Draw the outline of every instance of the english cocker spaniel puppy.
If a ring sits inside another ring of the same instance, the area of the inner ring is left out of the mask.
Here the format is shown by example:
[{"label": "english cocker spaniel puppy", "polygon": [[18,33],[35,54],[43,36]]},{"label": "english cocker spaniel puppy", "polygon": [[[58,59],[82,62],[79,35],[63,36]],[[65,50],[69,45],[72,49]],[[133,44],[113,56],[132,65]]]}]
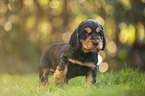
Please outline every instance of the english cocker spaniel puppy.
[{"label": "english cocker spaniel puppy", "polygon": [[89,19],[80,23],[80,24],[75,30],[72,34],[70,39],[68,43],[62,43],[54,44],[47,48],[43,53],[41,57],[39,70],[40,86],[40,87],[44,87],[48,82],[48,76],[52,73],[54,72],[53,81],[56,85],[59,84],[64,83],[68,83],[69,80],[77,76],[86,76],[86,80],[88,85],[93,84],[96,82],[97,70],[98,55],[98,51],[103,50],[104,50],[106,43],[103,27],[97,21],[90,19]]}]

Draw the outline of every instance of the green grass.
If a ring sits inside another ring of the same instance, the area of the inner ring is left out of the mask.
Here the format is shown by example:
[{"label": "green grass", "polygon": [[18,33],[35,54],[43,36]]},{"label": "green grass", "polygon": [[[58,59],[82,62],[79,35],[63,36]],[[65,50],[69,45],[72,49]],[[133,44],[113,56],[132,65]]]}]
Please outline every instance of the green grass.
[{"label": "green grass", "polygon": [[134,71],[128,70],[130,71],[124,72],[123,70],[117,73],[102,73],[98,72],[97,81],[97,82],[95,85],[91,86],[87,86],[86,84],[85,77],[78,77],[71,80],[70,79],[69,85],[55,86],[52,81],[52,75],[49,79],[49,85],[44,88],[39,88],[38,83],[39,79],[38,78],[38,74],[24,75],[10,75],[6,74],[0,75],[0,96],[144,96],[145,92],[145,74],[142,72],[136,71],[138,70]]}]

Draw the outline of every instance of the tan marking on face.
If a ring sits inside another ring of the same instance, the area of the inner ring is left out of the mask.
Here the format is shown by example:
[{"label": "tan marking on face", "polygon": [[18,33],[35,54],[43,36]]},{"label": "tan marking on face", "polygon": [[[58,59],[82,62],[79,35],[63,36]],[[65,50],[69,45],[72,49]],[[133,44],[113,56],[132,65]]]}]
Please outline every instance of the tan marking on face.
[{"label": "tan marking on face", "polygon": [[86,27],[85,30],[88,32],[86,33],[91,33],[92,29],[90,27]]},{"label": "tan marking on face", "polygon": [[99,43],[97,47],[98,49],[102,49],[103,47],[103,43],[101,39],[99,37]]},{"label": "tan marking on face", "polygon": [[80,40],[82,43],[82,47],[86,49],[91,49],[93,47],[92,40],[90,40],[91,36],[89,36],[85,39],[87,40]]},{"label": "tan marking on face", "polygon": [[98,26],[96,29],[96,32],[100,32],[100,28]]},{"label": "tan marking on face", "polygon": [[[103,42],[99,36],[99,39],[94,40],[90,40],[91,36],[89,36],[85,39],[87,40],[80,40],[82,43],[82,49],[84,53],[92,52],[96,52],[102,49],[103,47]],[[93,41],[99,41],[99,42],[98,46],[94,46],[93,43]]]},{"label": "tan marking on face", "polygon": [[92,75],[91,70],[87,76],[86,80],[88,85],[92,85],[91,84],[93,80],[93,79]]},{"label": "tan marking on face", "polygon": [[67,69],[67,65],[65,65],[65,69],[62,71],[61,72],[59,66],[57,66],[57,68],[55,72],[53,77],[53,81],[55,84],[56,85],[63,83],[64,83],[65,79],[66,79]]},{"label": "tan marking on face", "polygon": [[91,40],[91,38],[90,40],[91,36],[89,36],[85,39],[87,40],[80,40],[82,43],[82,48],[83,52],[87,53],[93,51],[91,52],[97,51],[97,47],[94,46],[92,42],[96,40]]},{"label": "tan marking on face", "polygon": [[92,69],[96,67],[96,65],[95,64],[91,62],[87,62],[83,63],[81,61],[75,60],[68,58],[68,60],[72,63],[79,64],[79,65],[88,67],[92,68]]}]

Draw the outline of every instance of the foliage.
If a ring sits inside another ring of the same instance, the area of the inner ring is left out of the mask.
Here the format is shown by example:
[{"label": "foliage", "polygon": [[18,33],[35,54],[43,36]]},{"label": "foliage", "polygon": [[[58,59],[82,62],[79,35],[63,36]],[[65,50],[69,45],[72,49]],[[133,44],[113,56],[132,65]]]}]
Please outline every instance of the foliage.
[{"label": "foliage", "polygon": [[48,96],[46,95],[53,96],[79,96],[92,96],[96,95],[101,96],[125,96],[144,96],[145,92],[145,75],[143,72],[139,72],[138,70],[133,71],[129,70],[124,71],[123,69],[122,71],[121,71],[117,73],[98,73],[97,82],[95,85],[89,86],[86,85],[86,82],[84,77],[78,77],[71,80],[68,85],[55,86],[53,82],[52,81],[52,75],[49,79],[50,82],[49,85],[44,88],[39,88],[38,83],[38,77],[36,74],[26,75],[12,75],[4,74],[0,76],[1,84],[0,82],[1,87],[0,90],[1,96],[27,96]]},{"label": "foliage", "polygon": [[[102,59],[107,62],[112,70],[111,64],[118,67],[113,67],[118,70],[124,62],[126,62],[131,65],[136,65],[141,68],[145,68],[144,61],[143,57],[145,57],[144,50],[140,53],[137,51],[141,48],[135,48],[132,53],[132,48],[134,48],[134,44],[136,40],[140,40],[140,42],[145,42],[145,33],[144,29],[145,21],[144,23],[145,17],[145,13],[144,9],[145,1],[143,0],[84,0],[0,0],[0,62],[0,73],[27,73],[26,67],[31,69],[35,72],[39,65],[39,59],[43,50],[51,44],[61,42],[68,42],[69,38],[71,34],[75,29],[79,23],[86,19],[93,19],[97,21],[104,26],[105,34],[107,42],[107,47],[103,56],[106,56]],[[127,61],[135,57],[139,59],[134,59],[133,63]],[[116,65],[119,63],[121,65]],[[31,65],[32,67],[28,66]]]}]

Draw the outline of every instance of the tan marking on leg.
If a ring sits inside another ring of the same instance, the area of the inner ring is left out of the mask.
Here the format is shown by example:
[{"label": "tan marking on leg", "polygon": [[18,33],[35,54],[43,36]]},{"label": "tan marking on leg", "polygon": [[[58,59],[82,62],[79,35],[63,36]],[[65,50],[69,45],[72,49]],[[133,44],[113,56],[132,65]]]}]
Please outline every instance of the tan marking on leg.
[{"label": "tan marking on leg", "polygon": [[39,87],[41,88],[45,87],[48,82],[48,73],[46,73],[50,71],[48,70],[50,69],[46,68],[42,70],[43,72],[42,78],[44,79],[41,83],[40,81]]},{"label": "tan marking on leg", "polygon": [[45,78],[47,74],[46,73],[50,70],[47,68],[42,70],[43,72],[43,77]]},{"label": "tan marking on leg", "polygon": [[87,76],[86,81],[87,81],[87,85],[91,85],[93,80],[93,79],[92,75],[91,70]]},{"label": "tan marking on leg", "polygon": [[67,69],[67,65],[65,65],[65,69],[62,71],[60,71],[59,65],[57,68],[55,72],[53,77],[53,81],[55,84],[56,85],[63,83],[64,83],[64,82],[66,78]]},{"label": "tan marking on leg", "polygon": [[55,70],[50,68],[49,70],[52,72],[56,71]]}]

